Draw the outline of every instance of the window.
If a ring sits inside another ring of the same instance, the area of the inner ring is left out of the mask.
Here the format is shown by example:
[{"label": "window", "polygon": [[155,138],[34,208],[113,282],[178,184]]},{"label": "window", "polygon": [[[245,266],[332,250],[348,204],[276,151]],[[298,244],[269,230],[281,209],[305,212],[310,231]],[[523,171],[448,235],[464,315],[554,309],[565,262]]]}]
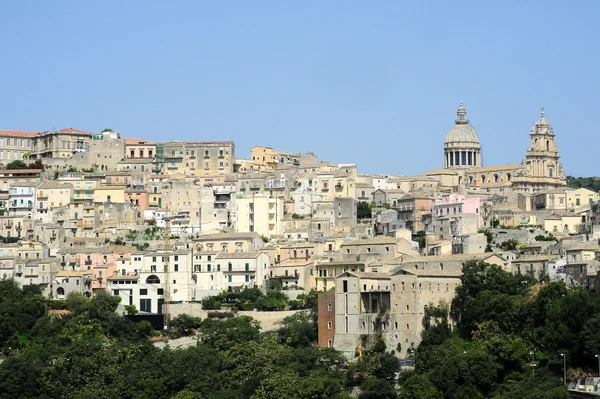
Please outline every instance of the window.
[{"label": "window", "polygon": [[328,330],[331,330],[332,328],[332,322],[330,321],[329,320],[327,326]]},{"label": "window", "polygon": [[178,272],[178,264],[175,264],[174,267],[174,272]]},{"label": "window", "polygon": [[328,304],[327,305],[327,311],[331,312],[332,310],[332,304],[330,303]]},{"label": "window", "polygon": [[140,295],[146,295],[148,294],[148,290],[146,289],[140,289]]},{"label": "window", "polygon": [[155,275],[151,275],[147,277],[146,282],[148,284],[158,284],[160,283],[160,279]]},{"label": "window", "polygon": [[151,311],[151,299],[140,299],[140,311],[150,313]]},{"label": "window", "polygon": [[249,271],[249,263],[245,263],[245,271]]},{"label": "window", "polygon": [[164,289],[160,288],[157,290],[157,294],[160,295],[164,295]]},{"label": "window", "polygon": [[348,282],[349,281],[345,280],[343,282],[343,292],[348,292]]}]

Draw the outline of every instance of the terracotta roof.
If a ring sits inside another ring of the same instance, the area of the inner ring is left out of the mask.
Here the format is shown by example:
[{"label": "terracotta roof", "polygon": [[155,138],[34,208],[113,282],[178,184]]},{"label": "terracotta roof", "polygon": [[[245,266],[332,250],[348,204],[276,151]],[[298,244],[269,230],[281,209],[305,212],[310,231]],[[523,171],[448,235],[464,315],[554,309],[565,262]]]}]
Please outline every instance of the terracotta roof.
[{"label": "terracotta roof", "polygon": [[38,133],[34,132],[21,131],[13,130],[0,130],[0,135],[4,135],[21,136],[32,137],[36,135]]},{"label": "terracotta roof", "polygon": [[77,129],[71,127],[69,128],[65,128],[58,131],[58,132],[63,133],[76,133],[89,134],[91,135],[92,133],[85,131]]},{"label": "terracotta roof", "polygon": [[123,140],[128,143],[138,143],[149,144],[153,144],[153,143],[149,141],[144,139],[134,138],[124,138]]},{"label": "terracotta roof", "polygon": [[0,173],[5,174],[9,173],[14,174],[28,174],[35,173],[39,174],[41,171],[41,169],[15,169],[17,170],[10,169],[6,169],[4,170],[0,170]]}]

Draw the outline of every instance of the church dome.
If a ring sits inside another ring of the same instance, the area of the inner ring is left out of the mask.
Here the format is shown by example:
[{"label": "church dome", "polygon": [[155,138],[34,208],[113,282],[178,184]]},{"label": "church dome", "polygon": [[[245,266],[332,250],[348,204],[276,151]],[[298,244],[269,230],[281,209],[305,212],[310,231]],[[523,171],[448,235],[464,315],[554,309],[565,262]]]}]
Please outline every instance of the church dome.
[{"label": "church dome", "polygon": [[479,139],[477,134],[475,130],[471,126],[467,125],[457,125],[451,129],[448,133],[446,137],[445,143],[455,143],[464,142],[475,143],[479,143]]},{"label": "church dome", "polygon": [[461,102],[460,106],[457,112],[457,119],[455,122],[456,125],[449,131],[446,137],[445,144],[453,143],[475,143],[479,144],[479,138],[477,133],[466,118],[466,110]]}]

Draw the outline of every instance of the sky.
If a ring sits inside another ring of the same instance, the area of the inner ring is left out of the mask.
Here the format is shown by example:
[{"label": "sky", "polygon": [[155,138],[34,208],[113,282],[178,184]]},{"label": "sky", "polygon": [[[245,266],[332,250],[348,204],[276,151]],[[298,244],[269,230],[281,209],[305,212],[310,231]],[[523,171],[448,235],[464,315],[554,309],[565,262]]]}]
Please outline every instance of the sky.
[{"label": "sky", "polygon": [[324,161],[358,164],[359,172],[413,175],[443,167],[443,143],[452,126],[461,100],[480,138],[485,166],[520,163],[529,145],[529,131],[543,109],[554,129],[565,172],[577,176],[600,175],[592,161],[597,153],[598,128],[593,121],[600,106],[600,33],[598,1],[459,1],[168,1],[0,1],[0,129],[39,131],[71,127],[96,132],[109,127],[125,136],[157,141],[207,141],[234,140],[238,158],[249,158],[253,145],[267,145],[281,151],[314,153]]}]

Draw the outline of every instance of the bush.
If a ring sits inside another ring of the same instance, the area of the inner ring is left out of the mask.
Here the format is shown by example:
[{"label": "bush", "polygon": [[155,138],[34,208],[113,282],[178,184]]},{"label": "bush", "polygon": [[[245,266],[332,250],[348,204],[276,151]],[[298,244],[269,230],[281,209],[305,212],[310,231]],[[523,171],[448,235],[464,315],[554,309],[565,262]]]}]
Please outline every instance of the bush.
[{"label": "bush", "polygon": [[201,324],[202,320],[200,318],[187,315],[188,314],[182,314],[169,321],[169,327],[176,336],[188,336],[193,334],[193,330],[199,328]]}]

